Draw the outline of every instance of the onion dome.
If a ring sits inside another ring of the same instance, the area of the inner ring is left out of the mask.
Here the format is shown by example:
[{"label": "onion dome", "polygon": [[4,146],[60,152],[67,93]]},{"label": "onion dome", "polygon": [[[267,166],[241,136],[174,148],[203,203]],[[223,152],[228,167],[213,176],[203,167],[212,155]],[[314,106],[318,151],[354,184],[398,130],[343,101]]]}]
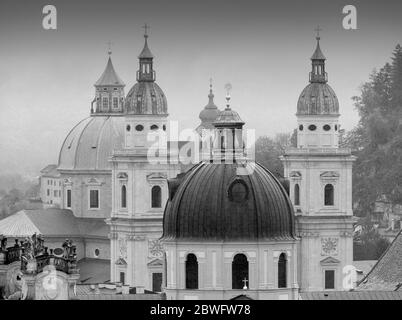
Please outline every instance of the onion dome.
[{"label": "onion dome", "polygon": [[122,149],[124,145],[124,127],[125,122],[124,117],[112,116],[98,116],[87,118],[78,123],[69,133],[64,141],[59,154],[58,170],[111,170],[111,166],[108,160],[113,150]]},{"label": "onion dome", "polygon": [[169,199],[165,209],[163,225],[163,239],[212,240],[246,240],[269,239],[282,240],[295,238],[295,228],[293,207],[285,189],[273,174],[262,166],[254,162],[232,163],[219,164],[211,162],[201,162],[186,173],[168,182],[169,186]]},{"label": "onion dome", "polygon": [[139,56],[139,69],[137,72],[137,82],[129,92],[126,98],[125,105],[125,109],[128,114],[143,115],[167,115],[167,100],[161,88],[155,83],[156,75],[155,71],[153,69],[153,56],[148,46],[147,38],[148,40],[147,29],[149,28],[146,24],[144,28],[146,31],[144,36],[145,40],[144,48],[143,49]]},{"label": "onion dome", "polygon": [[299,97],[297,105],[297,115],[339,115],[339,104],[338,99],[333,89],[327,84],[328,78],[327,74],[325,71],[325,61],[326,59],[321,50],[319,42],[320,38],[317,33],[317,43],[315,51],[311,58],[312,64],[312,70],[310,73],[310,84],[306,86]]},{"label": "onion dome", "polygon": [[201,133],[202,129],[213,129],[214,127],[213,122],[215,121],[219,114],[219,110],[217,106],[215,105],[214,100],[214,96],[212,88],[212,81],[210,84],[210,91],[208,96],[209,100],[208,104],[204,107],[204,109],[200,112],[199,117],[201,121],[201,124],[197,127],[196,131],[200,133]]}]

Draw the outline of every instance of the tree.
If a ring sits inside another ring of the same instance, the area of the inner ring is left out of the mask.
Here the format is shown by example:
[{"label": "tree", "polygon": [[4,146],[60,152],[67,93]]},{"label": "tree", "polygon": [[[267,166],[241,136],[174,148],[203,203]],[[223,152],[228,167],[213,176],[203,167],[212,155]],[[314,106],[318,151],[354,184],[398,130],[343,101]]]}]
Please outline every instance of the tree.
[{"label": "tree", "polygon": [[394,203],[402,204],[402,120],[402,64],[402,48],[398,44],[393,52],[392,63],[387,63],[378,71],[374,70],[369,79],[361,88],[361,96],[353,98],[360,117],[357,127],[342,137],[341,142],[342,146],[352,147],[353,152],[357,157],[353,173],[354,184],[353,195],[355,203],[355,211],[357,215],[364,216],[371,212],[377,199],[383,196]]},{"label": "tree", "polygon": [[354,260],[378,260],[388,247],[390,244],[388,240],[380,235],[368,216],[360,224],[361,228],[361,232],[355,234],[354,239],[353,246],[353,250]]},{"label": "tree", "polygon": [[281,156],[285,153],[286,148],[291,147],[291,142],[292,134],[288,133],[279,133],[273,138],[266,136],[262,136],[258,138],[255,144],[256,161],[260,163],[278,177],[283,177],[284,168],[282,162],[279,158]]}]

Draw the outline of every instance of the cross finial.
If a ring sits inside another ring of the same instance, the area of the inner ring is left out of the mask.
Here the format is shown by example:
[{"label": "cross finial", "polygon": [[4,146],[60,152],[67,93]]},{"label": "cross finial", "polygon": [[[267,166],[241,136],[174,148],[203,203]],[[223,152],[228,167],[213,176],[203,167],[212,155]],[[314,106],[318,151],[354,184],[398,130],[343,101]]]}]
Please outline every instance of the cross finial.
[{"label": "cross finial", "polygon": [[318,25],[316,29],[313,29],[317,32],[316,39],[319,40],[320,40],[320,31],[322,31],[322,30],[319,25]]},{"label": "cross finial", "polygon": [[143,27],[141,27],[145,30],[144,33],[144,37],[147,38],[148,36],[148,30],[151,28],[145,23]]},{"label": "cross finial", "polygon": [[232,85],[229,83],[228,82],[225,86],[225,89],[227,93],[226,96],[227,104],[227,108],[230,109],[230,98],[231,100],[230,92],[232,89]]},{"label": "cross finial", "polygon": [[246,290],[248,289],[247,284],[248,281],[247,278],[245,278],[241,281],[245,284],[244,285],[243,289]]},{"label": "cross finial", "polygon": [[108,41],[107,45],[108,43],[108,51],[109,57],[112,53],[112,47],[113,43],[110,41]]},{"label": "cross finial", "polygon": [[210,85],[210,90],[212,90],[213,80],[212,78],[209,79]]}]

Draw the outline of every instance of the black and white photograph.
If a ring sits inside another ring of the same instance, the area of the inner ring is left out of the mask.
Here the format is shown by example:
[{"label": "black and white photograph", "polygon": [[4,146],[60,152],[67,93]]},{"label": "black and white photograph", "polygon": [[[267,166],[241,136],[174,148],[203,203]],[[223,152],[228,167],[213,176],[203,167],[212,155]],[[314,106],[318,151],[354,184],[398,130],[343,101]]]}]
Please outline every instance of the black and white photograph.
[{"label": "black and white photograph", "polygon": [[221,316],[254,317],[261,305],[252,303],[256,300],[402,300],[402,1],[286,0],[81,0],[0,0],[0,300],[123,300],[149,319]]}]

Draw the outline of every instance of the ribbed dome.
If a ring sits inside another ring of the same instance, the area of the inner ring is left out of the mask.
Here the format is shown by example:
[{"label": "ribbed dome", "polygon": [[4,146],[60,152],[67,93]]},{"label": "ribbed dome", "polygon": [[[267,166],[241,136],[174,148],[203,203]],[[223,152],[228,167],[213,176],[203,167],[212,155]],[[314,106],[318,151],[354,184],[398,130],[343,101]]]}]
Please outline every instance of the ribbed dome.
[{"label": "ribbed dome", "polygon": [[233,110],[229,107],[226,107],[224,110],[220,111],[214,123],[215,126],[224,125],[240,124],[244,124],[243,120],[242,120],[237,112]]},{"label": "ribbed dome", "polygon": [[[206,162],[202,162],[192,168],[184,175],[169,181],[169,200],[165,209],[163,239],[239,240],[244,239],[293,239],[295,236],[293,207],[285,190],[278,180],[265,168],[253,162],[245,164],[218,164]],[[249,172],[249,175],[237,175],[245,171]]]},{"label": "ribbed dome", "polygon": [[112,170],[108,159],[114,149],[119,149],[123,148],[124,140],[124,117],[114,116],[94,116],[83,120],[72,129],[66,138],[62,146],[59,156],[59,165],[58,169],[63,170]]},{"label": "ribbed dome", "polygon": [[313,82],[307,85],[300,95],[297,105],[297,115],[339,115],[339,103],[336,95],[333,89],[326,83]]},{"label": "ribbed dome", "polygon": [[129,92],[126,99],[125,107],[127,113],[131,114],[166,115],[167,113],[167,100],[161,88],[154,82],[137,82]]}]

